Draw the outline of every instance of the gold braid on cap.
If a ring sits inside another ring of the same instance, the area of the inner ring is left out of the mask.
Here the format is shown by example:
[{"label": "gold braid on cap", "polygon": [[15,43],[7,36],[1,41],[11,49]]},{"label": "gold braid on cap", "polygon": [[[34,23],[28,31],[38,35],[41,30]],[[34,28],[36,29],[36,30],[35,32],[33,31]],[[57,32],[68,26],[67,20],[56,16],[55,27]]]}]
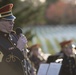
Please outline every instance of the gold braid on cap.
[{"label": "gold braid on cap", "polygon": [[11,12],[8,12],[0,14],[1,19],[3,17],[5,17],[13,14]]}]

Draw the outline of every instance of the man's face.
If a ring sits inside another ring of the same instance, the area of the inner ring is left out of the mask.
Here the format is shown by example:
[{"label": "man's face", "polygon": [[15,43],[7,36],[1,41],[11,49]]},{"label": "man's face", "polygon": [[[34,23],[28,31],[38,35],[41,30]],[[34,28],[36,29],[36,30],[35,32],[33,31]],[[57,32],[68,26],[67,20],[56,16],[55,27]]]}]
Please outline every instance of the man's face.
[{"label": "man's face", "polygon": [[63,52],[68,56],[73,55],[74,54],[72,44],[70,44],[66,47],[64,47]]},{"label": "man's face", "polygon": [[35,56],[41,55],[42,52],[40,47],[37,47],[33,48],[33,54],[37,55]]},{"label": "man's face", "polygon": [[13,30],[14,22],[13,20],[6,20],[2,19],[1,21],[0,19],[0,29],[1,31],[9,33]]}]

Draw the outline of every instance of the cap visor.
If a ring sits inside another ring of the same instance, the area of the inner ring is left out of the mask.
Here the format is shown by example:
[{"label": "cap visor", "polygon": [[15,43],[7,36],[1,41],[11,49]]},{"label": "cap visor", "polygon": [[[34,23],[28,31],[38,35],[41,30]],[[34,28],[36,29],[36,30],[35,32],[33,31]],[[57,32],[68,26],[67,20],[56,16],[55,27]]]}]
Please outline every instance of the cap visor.
[{"label": "cap visor", "polygon": [[10,16],[3,17],[3,19],[9,20],[13,20],[17,18],[16,17],[12,15],[8,15]]}]

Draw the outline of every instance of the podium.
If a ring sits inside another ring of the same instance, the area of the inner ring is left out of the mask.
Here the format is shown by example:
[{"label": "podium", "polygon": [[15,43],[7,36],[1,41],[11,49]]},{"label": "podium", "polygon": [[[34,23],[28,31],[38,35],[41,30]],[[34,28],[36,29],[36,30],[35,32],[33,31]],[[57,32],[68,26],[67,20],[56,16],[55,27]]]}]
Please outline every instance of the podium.
[{"label": "podium", "polygon": [[40,64],[40,65],[37,75],[59,75],[60,69],[62,64],[60,63],[54,63],[46,64],[48,63],[45,64],[44,63]]}]

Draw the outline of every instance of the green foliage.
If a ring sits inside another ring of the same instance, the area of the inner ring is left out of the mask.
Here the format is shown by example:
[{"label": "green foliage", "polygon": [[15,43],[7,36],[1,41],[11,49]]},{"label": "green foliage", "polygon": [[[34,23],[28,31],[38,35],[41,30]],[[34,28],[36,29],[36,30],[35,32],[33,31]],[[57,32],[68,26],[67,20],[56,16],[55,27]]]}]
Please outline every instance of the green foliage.
[{"label": "green foliage", "polygon": [[21,26],[28,25],[32,25],[45,24],[44,10],[43,12],[44,9],[44,6],[41,6],[36,9],[33,9],[33,6],[28,6],[26,7],[22,10],[15,14],[16,18],[17,17],[16,21],[16,25]]}]

